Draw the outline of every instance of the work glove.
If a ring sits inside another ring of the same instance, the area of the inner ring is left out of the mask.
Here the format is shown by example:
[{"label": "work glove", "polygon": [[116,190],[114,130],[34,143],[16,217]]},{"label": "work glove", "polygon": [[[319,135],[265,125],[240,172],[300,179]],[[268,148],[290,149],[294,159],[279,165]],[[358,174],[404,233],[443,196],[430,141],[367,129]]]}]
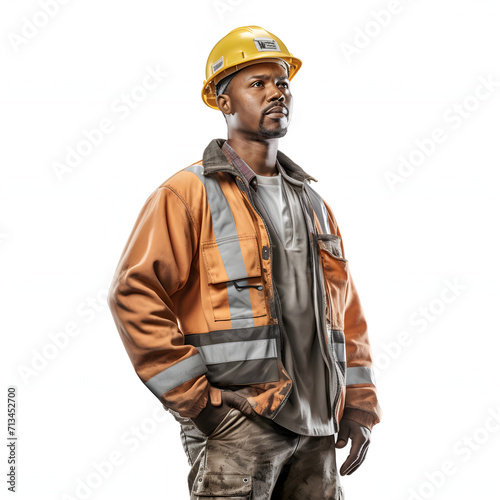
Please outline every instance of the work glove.
[{"label": "work glove", "polygon": [[353,474],[352,473],[364,462],[370,443],[371,430],[355,421],[344,418],[342,418],[340,422],[340,428],[335,446],[337,448],[344,448],[347,444],[350,437],[351,441],[351,447],[349,455],[339,470],[341,476]]},{"label": "work glove", "polygon": [[211,386],[209,393],[209,398],[206,407],[201,410],[197,417],[191,419],[195,426],[206,435],[211,435],[233,407],[237,409],[249,417],[253,416],[253,410],[251,406],[245,398],[231,391],[221,391]]}]

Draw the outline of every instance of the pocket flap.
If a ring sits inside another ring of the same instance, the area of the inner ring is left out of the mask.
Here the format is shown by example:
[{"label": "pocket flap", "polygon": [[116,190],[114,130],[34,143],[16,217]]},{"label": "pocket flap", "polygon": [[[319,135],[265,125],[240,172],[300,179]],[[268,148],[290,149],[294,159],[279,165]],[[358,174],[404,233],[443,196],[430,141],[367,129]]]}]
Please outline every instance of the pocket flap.
[{"label": "pocket flap", "polygon": [[329,252],[334,256],[339,258],[343,258],[341,244],[340,236],[332,234],[321,234],[317,236],[320,247]]},{"label": "pocket flap", "polygon": [[205,473],[196,480],[193,489],[193,493],[201,497],[237,497],[248,498],[251,492],[252,478],[250,475],[240,474],[227,474]]},{"label": "pocket flap", "polygon": [[217,241],[202,243],[202,254],[206,269],[208,278],[208,283],[213,284],[253,277],[261,277],[261,271],[257,240],[256,236],[252,234],[247,234],[233,237]]}]

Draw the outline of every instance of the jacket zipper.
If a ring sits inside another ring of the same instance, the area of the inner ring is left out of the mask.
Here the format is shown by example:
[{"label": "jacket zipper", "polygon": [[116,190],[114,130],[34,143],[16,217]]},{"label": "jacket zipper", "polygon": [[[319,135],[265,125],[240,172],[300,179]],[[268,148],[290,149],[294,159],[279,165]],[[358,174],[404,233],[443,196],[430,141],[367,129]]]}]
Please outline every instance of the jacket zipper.
[{"label": "jacket zipper", "polygon": [[[327,348],[328,356],[335,372],[336,380],[336,392],[334,397],[332,406],[334,422],[334,429],[337,433],[339,429],[339,423],[336,416],[336,411],[342,389],[340,381],[341,379],[338,366],[336,360],[332,357],[333,351],[333,346],[328,350]],[[328,338],[328,342],[332,345],[333,339],[329,334],[326,319],[326,303],[323,301],[321,309],[321,323],[323,327]],[[323,290],[324,286],[318,276],[318,283],[321,290],[320,291],[321,296],[324,297],[327,292]],[[318,253],[318,266],[321,265],[320,258],[321,258]],[[331,397],[332,389],[330,386],[330,399]]]},{"label": "jacket zipper", "polygon": [[[334,367],[336,372],[337,380],[337,389],[336,394],[334,400],[333,408],[334,414],[334,421],[336,428],[338,433],[338,427],[340,423],[336,421],[337,406],[339,402],[339,398],[341,394],[342,388],[340,383],[341,377],[339,370],[338,364],[333,360]],[[338,257],[325,248],[324,251],[331,255],[335,259],[346,261],[346,259],[342,257]],[[325,318],[324,324],[326,325],[326,303],[323,304],[322,314]],[[329,342],[332,343],[333,339],[329,337]],[[322,290],[323,297],[324,295]]]},{"label": "jacket zipper", "polygon": [[[337,386],[333,404],[334,422],[335,432],[338,432],[340,423],[337,420],[336,413],[337,415],[337,407],[342,390],[341,383],[341,376],[339,370],[338,364],[333,357],[332,363],[336,374]],[[326,319],[326,303],[324,303],[322,309],[322,323],[326,329],[326,333],[328,336],[328,338],[331,345],[333,342],[333,338],[329,334]],[[324,286],[320,283],[321,289],[322,287],[321,293],[324,298],[326,291],[323,291]],[[321,264],[320,260],[321,258],[318,253],[318,265]],[[329,350],[333,353],[333,348]]]}]

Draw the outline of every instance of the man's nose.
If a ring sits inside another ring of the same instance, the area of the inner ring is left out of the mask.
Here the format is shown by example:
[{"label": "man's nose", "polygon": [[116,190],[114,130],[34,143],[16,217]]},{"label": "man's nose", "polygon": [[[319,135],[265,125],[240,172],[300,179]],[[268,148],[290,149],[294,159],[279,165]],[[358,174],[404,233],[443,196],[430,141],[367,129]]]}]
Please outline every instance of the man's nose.
[{"label": "man's nose", "polygon": [[285,100],[285,97],[283,93],[279,88],[275,86],[268,96],[268,101],[272,101],[276,100],[283,101]]}]

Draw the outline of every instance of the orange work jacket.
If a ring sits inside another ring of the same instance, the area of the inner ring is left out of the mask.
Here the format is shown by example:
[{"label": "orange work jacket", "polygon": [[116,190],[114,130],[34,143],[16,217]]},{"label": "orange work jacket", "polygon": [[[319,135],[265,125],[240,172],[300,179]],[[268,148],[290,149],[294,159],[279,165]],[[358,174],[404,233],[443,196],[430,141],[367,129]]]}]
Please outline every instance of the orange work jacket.
[{"label": "orange work jacket", "polygon": [[[271,269],[272,247],[266,223],[254,205],[251,186],[239,169],[231,164],[221,150],[224,139],[214,139],[204,151],[203,159],[173,174],[149,196],[140,212],[120,258],[109,290],[108,303],[121,338],[138,377],[166,407],[188,418],[196,417],[206,405],[209,397],[220,400],[220,390],[238,390],[258,414],[272,420],[283,407],[293,388],[291,379],[282,362],[281,349],[283,335],[280,303]],[[344,252],[343,242],[331,208],[309,184],[314,179],[279,150],[277,159],[290,177],[305,181],[300,197],[309,237],[316,323],[324,360],[328,368],[328,404],[336,433],[343,416],[370,428],[380,421],[381,412],[377,399],[366,321]]]}]

